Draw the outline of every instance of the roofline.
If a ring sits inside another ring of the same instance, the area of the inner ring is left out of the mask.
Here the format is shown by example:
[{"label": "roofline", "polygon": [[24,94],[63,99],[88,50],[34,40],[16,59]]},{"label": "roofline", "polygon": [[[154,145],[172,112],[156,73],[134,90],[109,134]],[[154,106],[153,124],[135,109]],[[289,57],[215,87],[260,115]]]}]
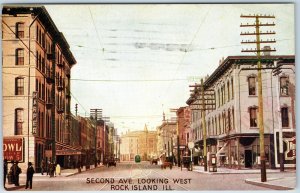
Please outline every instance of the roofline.
[{"label": "roofline", "polygon": [[54,39],[56,39],[58,44],[61,48],[61,50],[66,57],[67,60],[71,67],[78,62],[76,60],[75,58],[70,50],[70,47],[62,32],[60,32],[52,19],[50,15],[44,6],[36,5],[23,5],[17,4],[11,5],[7,4],[9,5],[4,5],[2,9],[2,14],[33,14],[38,15],[38,19],[44,24],[48,23],[51,25],[45,25],[49,30],[49,32],[53,38]]},{"label": "roofline", "polygon": [[[241,56],[228,56],[217,68],[204,82],[204,88],[206,89],[219,77],[218,74],[222,73],[231,67],[234,62],[254,62],[252,61],[258,58],[255,56],[243,56],[239,55]],[[294,59],[295,61],[295,55],[272,55],[268,56],[261,56],[261,59],[270,60],[289,59]],[[188,97],[190,98],[186,101],[186,104],[190,105],[194,100],[193,101],[192,97]]]}]

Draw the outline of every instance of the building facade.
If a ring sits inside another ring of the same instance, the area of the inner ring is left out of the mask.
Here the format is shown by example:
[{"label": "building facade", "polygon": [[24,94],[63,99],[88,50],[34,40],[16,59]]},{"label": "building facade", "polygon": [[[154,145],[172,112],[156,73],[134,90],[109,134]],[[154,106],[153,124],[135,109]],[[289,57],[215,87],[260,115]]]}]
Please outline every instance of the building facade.
[{"label": "building facade", "polygon": [[176,133],[177,129],[177,122],[175,121],[171,121],[163,119],[163,121],[161,125],[157,127],[157,142],[158,140],[157,147],[157,152],[159,156],[159,157],[164,156],[168,159],[172,159],[170,158],[174,155],[175,156],[177,155],[175,149],[176,146],[177,148],[177,137]]},{"label": "building facade", "polygon": [[133,161],[136,155],[140,155],[143,162],[151,159],[152,158],[157,157],[157,151],[156,153],[157,148],[157,144],[156,131],[149,131],[146,126],[145,126],[144,130],[140,131],[129,131],[125,134],[122,134],[121,136],[120,157],[121,161]]},{"label": "building facade", "polygon": [[[225,60],[221,61],[219,67],[204,81],[204,90],[213,90],[215,107],[205,111],[206,132],[207,144],[207,152],[214,153],[218,156],[218,164],[230,167],[238,168],[243,167],[248,168],[259,167],[260,163],[259,137],[258,118],[259,114],[258,103],[258,85],[257,78],[256,57],[248,56],[229,56]],[[276,56],[272,56],[265,54],[262,58],[261,62],[264,69],[262,73],[263,118],[264,128],[264,141],[267,167],[272,168],[279,167],[279,147],[280,141],[279,135],[283,135],[283,146],[284,162],[286,167],[295,167],[295,137],[296,133],[295,120],[295,57],[282,55]],[[191,126],[194,131],[194,142],[203,150],[203,128],[201,112],[196,109],[192,111],[192,122]],[[193,110],[199,103],[196,96],[200,96],[200,89],[195,89],[193,95],[188,99],[187,103]],[[280,75],[274,76],[273,70],[280,62],[282,66]]]},{"label": "building facade", "polygon": [[4,150],[4,154],[8,160],[16,160],[20,162],[21,168],[25,169],[29,161],[33,163],[38,171],[42,159],[56,162],[56,149],[68,149],[70,146],[70,85],[71,69],[76,61],[70,50],[67,42],[63,35],[57,28],[47,11],[44,7],[3,7],[2,22],[2,40],[3,56],[2,60],[3,90],[3,128],[4,144],[14,143],[22,146],[22,152],[9,152]]}]

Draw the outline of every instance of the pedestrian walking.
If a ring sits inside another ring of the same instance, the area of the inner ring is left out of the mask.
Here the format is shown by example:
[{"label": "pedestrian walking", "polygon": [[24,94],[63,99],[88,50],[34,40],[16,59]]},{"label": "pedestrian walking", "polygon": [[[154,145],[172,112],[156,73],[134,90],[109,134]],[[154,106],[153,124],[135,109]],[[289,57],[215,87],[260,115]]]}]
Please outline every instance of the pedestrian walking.
[{"label": "pedestrian walking", "polygon": [[32,166],[32,163],[30,162],[29,161],[26,175],[26,185],[25,189],[27,189],[29,187],[31,189],[32,189],[32,185],[33,175],[35,172]]},{"label": "pedestrian walking", "polygon": [[49,175],[50,177],[51,164],[50,160],[49,162],[48,160],[46,167],[47,171],[47,175]]},{"label": "pedestrian walking", "polygon": [[19,186],[19,174],[22,173],[21,169],[18,165],[18,161],[16,161],[13,165],[11,169],[12,169],[12,173],[14,181],[15,186]]},{"label": "pedestrian walking", "polygon": [[44,159],[42,159],[41,164],[40,168],[41,166],[41,173],[43,176],[43,174],[45,170],[45,163]]},{"label": "pedestrian walking", "polygon": [[14,176],[13,173],[14,160],[12,160],[11,163],[12,164],[10,168],[9,175],[11,179],[11,183],[14,184],[15,182]]},{"label": "pedestrian walking", "polygon": [[50,178],[53,177],[54,177],[55,166],[54,163],[50,162],[49,167],[49,172]]},{"label": "pedestrian walking", "polygon": [[56,164],[56,169],[55,167],[56,175],[56,176],[59,175],[61,175],[61,168],[59,164]]},{"label": "pedestrian walking", "polygon": [[3,167],[4,174],[3,179],[4,177],[4,187],[5,189],[6,180],[8,169],[8,164],[7,159],[4,159],[4,169]]}]

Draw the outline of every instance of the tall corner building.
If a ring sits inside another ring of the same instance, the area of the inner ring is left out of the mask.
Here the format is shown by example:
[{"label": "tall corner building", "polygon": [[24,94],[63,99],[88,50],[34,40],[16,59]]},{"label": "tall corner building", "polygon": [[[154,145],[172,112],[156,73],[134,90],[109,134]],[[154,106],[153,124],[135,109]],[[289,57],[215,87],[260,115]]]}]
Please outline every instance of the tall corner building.
[{"label": "tall corner building", "polygon": [[45,8],[41,6],[4,6],[2,12],[2,58],[3,114],[2,118],[3,146],[4,157],[10,161],[19,161],[20,168],[26,168],[28,161],[32,162],[37,170],[39,169],[41,160],[57,162],[56,150],[62,150],[70,148],[70,102],[71,98],[70,94],[70,83],[71,69],[76,61],[64,36],[58,29]]}]

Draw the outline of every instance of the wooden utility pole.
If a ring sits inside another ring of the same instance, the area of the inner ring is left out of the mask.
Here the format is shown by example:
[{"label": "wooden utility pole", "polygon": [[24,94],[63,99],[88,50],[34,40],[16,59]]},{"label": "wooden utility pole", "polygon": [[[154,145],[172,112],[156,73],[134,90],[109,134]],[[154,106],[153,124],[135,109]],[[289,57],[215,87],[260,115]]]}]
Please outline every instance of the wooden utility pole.
[{"label": "wooden utility pole", "polygon": [[[196,102],[197,103],[192,104],[192,110],[199,110],[201,111],[203,135],[203,151],[204,167],[204,171],[207,171],[207,146],[206,139],[207,141],[206,128],[206,122],[205,118],[206,114],[206,110],[215,110],[215,97],[214,90],[205,89],[203,79],[201,79],[201,83],[200,85],[194,84],[196,85],[190,85],[190,87],[195,87],[195,89],[194,90],[190,90],[194,92],[192,95],[194,98]],[[200,96],[197,96],[197,88],[199,88],[200,86],[201,92]],[[199,102],[200,100],[200,104]]]},{"label": "wooden utility pole", "polygon": [[202,118],[203,134],[203,142],[204,150],[203,148],[204,164],[204,171],[207,171],[207,151],[206,134],[206,122],[205,118],[206,112],[206,108],[204,94],[204,88],[203,79],[201,79],[201,90],[202,106],[203,110],[202,111]]},{"label": "wooden utility pole", "polygon": [[241,18],[255,18],[255,23],[253,24],[241,24],[240,27],[254,27],[256,28],[255,32],[251,33],[248,32],[244,33],[243,32],[239,35],[254,35],[256,36],[256,40],[252,41],[243,41],[240,43],[245,44],[249,44],[253,43],[256,44],[256,49],[254,50],[243,49],[242,52],[256,52],[257,54],[257,69],[258,73],[257,77],[258,85],[258,105],[259,113],[258,122],[259,130],[260,148],[260,152],[261,174],[261,182],[265,182],[267,181],[266,170],[265,149],[264,144],[264,135],[263,114],[263,105],[262,88],[261,61],[261,52],[266,51],[270,52],[273,51],[277,51],[274,49],[270,49],[272,48],[265,50],[261,49],[261,43],[274,43],[277,41],[273,40],[267,40],[265,41],[260,39],[260,35],[271,35],[276,33],[273,31],[260,32],[260,28],[262,26],[275,26],[275,24],[273,23],[261,23],[260,24],[259,19],[263,18],[266,19],[274,19],[275,17],[276,16],[271,16],[261,15],[255,14],[257,15],[241,15]]},{"label": "wooden utility pole", "polygon": [[102,117],[102,109],[90,109],[90,115],[94,120],[95,118],[95,127],[94,134],[95,140],[94,138],[95,142],[94,146],[95,150],[95,168],[97,165],[97,128],[98,116],[99,118]]}]

